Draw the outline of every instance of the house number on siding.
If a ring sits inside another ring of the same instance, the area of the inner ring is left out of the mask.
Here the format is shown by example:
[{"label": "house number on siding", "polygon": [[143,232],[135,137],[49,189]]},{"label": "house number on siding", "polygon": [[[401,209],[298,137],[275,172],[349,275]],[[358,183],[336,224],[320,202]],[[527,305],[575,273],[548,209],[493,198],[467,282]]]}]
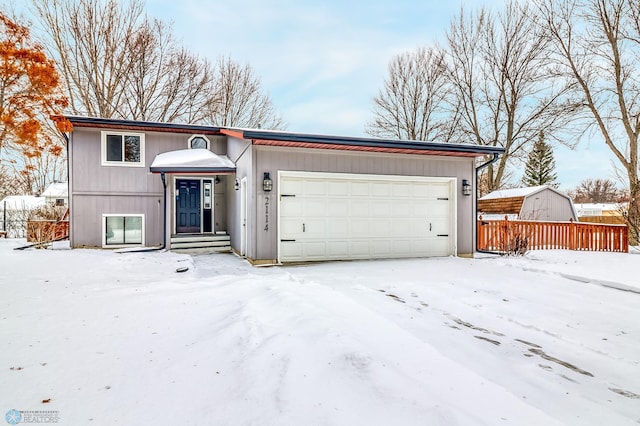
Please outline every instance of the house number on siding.
[{"label": "house number on siding", "polygon": [[267,231],[269,230],[269,209],[270,201],[269,196],[265,196],[265,205],[264,203],[265,209],[265,225],[264,230]]}]

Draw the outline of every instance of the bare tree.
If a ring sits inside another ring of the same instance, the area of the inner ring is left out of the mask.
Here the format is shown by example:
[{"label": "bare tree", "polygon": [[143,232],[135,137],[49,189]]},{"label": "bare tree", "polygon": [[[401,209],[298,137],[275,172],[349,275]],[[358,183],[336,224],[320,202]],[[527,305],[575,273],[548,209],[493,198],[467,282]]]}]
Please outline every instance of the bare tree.
[{"label": "bare tree", "polygon": [[568,194],[576,203],[616,203],[625,201],[626,194],[618,189],[615,182],[610,179],[586,179],[580,182],[577,187],[569,191]]},{"label": "bare tree", "polygon": [[457,109],[448,108],[448,100],[450,93],[444,52],[437,49],[423,47],[410,52],[400,54],[392,58],[388,66],[388,75],[378,95],[374,97],[373,120],[367,124],[366,132],[374,136],[401,139],[439,141],[448,142],[450,135],[448,131],[455,119]]},{"label": "bare tree", "polygon": [[260,81],[254,74],[250,64],[242,65],[229,58],[222,57],[217,62],[213,95],[209,103],[209,109],[206,119],[210,124],[222,126],[257,128],[282,129],[286,127],[285,123],[276,111],[269,96],[263,92]]},{"label": "bare tree", "polygon": [[133,35],[129,54],[130,70],[127,75],[123,102],[127,117],[136,120],[170,122],[179,121],[193,123],[202,121],[205,114],[205,106],[213,89],[213,73],[210,65],[206,60],[202,60],[183,47],[179,47],[173,36],[171,27],[162,21],[146,18]]},{"label": "bare tree", "polygon": [[66,84],[72,112],[78,114],[110,118],[120,116],[127,78],[132,66],[130,51],[133,37],[143,19],[143,0],[129,0],[122,2],[114,0],[32,0],[36,14],[40,19],[49,40],[47,46],[57,61]]},{"label": "bare tree", "polygon": [[99,117],[171,122],[175,121],[198,122],[204,119],[205,107],[213,90],[211,64],[188,51],[175,40],[171,26],[161,21],[144,16],[144,0],[32,0],[36,14],[40,19],[48,40],[47,47],[57,59],[68,90],[72,113]]},{"label": "bare tree", "polygon": [[566,81],[549,79],[553,72],[547,62],[548,36],[534,23],[527,3],[510,0],[499,13],[492,13],[483,7],[476,13],[467,13],[463,8],[453,21],[447,34],[450,76],[461,116],[455,141],[505,148],[505,153],[496,164],[487,167],[487,190],[492,191],[502,187],[509,162],[526,154],[542,129],[552,141],[556,130],[562,127],[570,117],[566,112],[574,107],[565,97],[567,90]]},{"label": "bare tree", "polygon": [[637,0],[536,0],[543,28],[553,37],[557,62],[565,73],[575,81],[577,90],[589,115],[587,125],[597,129],[602,136],[607,147],[611,150],[626,173],[630,199],[628,213],[628,220],[631,242],[636,244],[640,236],[640,182],[638,178],[638,141],[640,130],[640,7]]}]

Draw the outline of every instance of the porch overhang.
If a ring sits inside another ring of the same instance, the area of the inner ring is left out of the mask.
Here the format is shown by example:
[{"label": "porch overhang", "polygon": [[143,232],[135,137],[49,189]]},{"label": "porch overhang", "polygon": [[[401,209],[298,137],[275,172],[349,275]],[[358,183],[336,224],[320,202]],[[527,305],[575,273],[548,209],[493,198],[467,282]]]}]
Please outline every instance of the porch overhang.
[{"label": "porch overhang", "polygon": [[150,172],[155,173],[182,173],[205,174],[232,174],[236,172],[236,168],[233,162],[225,155],[217,155],[206,149],[185,149],[161,153],[156,156],[150,167]]}]

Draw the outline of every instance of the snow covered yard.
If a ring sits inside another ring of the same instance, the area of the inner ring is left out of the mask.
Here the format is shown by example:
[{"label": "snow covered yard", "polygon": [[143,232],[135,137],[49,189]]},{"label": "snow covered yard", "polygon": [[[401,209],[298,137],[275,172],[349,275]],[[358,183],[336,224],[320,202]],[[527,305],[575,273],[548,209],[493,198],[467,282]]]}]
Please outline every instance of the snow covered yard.
[{"label": "snow covered yard", "polygon": [[[63,425],[97,424],[266,425],[519,425],[534,424],[617,425],[640,424],[640,254],[533,251],[523,258],[452,258],[331,263],[291,267],[255,268],[231,254],[189,256],[170,253],[117,253],[95,250],[11,250],[21,242],[0,239],[0,410],[55,411]],[[189,266],[188,272],[175,273],[179,266]]]}]

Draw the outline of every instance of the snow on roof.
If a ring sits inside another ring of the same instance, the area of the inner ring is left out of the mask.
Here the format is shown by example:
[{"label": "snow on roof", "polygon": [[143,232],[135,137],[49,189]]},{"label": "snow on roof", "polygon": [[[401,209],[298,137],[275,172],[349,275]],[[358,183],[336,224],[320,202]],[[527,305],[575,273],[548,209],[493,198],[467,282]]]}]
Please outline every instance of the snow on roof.
[{"label": "snow on roof", "polygon": [[600,210],[618,210],[622,204],[614,203],[577,203],[573,205],[577,208],[577,210],[587,209]]},{"label": "snow on roof", "polygon": [[68,186],[67,182],[55,182],[50,184],[41,195],[41,196],[54,198],[59,197],[68,197]]},{"label": "snow on roof", "polygon": [[5,209],[5,205],[7,210],[29,210],[37,208],[42,206],[46,204],[46,197],[39,197],[28,195],[14,195],[5,197],[0,203],[0,209]]},{"label": "snow on roof", "polygon": [[531,195],[544,189],[550,187],[546,185],[541,185],[543,186],[538,186],[521,188],[517,188],[501,190],[494,191],[478,199],[480,200],[484,200],[502,198],[521,197]]},{"label": "snow on roof", "polygon": [[206,149],[185,149],[162,153],[157,155],[150,167],[152,172],[165,171],[185,171],[189,169],[216,171],[217,169],[226,170],[231,169],[235,170],[235,166],[231,160],[225,155],[217,155]]}]

